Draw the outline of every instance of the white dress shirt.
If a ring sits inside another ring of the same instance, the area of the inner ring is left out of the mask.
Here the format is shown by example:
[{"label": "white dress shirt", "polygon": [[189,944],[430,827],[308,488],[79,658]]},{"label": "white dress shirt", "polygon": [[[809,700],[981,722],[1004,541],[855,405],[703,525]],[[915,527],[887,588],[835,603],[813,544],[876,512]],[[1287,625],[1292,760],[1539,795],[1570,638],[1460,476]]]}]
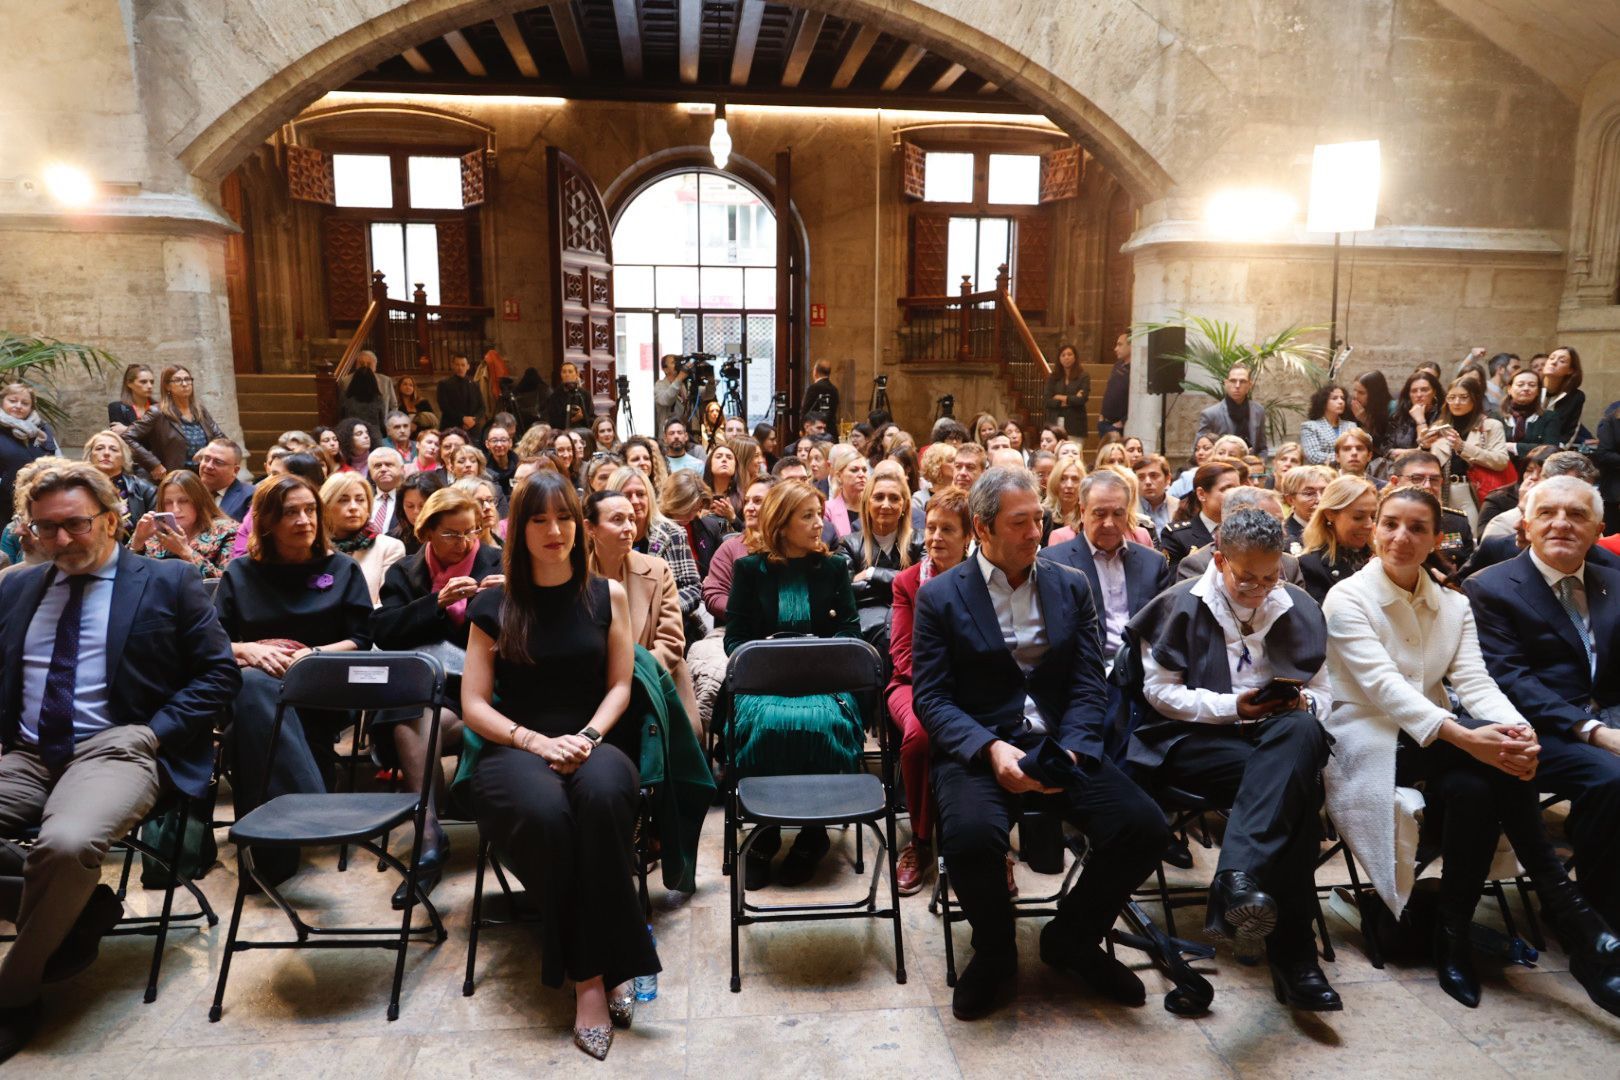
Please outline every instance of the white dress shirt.
[{"label": "white dress shirt", "polygon": [[398,494],[397,490],[390,492],[378,492],[375,496],[375,503],[372,521],[381,532],[387,532],[393,519]]},{"label": "white dress shirt", "polygon": [[[1294,606],[1290,595],[1280,586],[1271,590],[1246,621],[1251,631],[1245,635],[1238,618],[1250,612],[1228,593],[1222,573],[1212,563],[1191,590],[1213,614],[1224,635],[1233,692],[1222,693],[1206,688],[1190,688],[1185,685],[1185,673],[1164,668],[1152,657],[1151,642],[1143,642],[1141,648],[1144,671],[1144,695],[1149,704],[1164,717],[1197,723],[1232,724],[1239,721],[1237,702],[1241,692],[1266,686],[1274,674],[1265,650],[1265,637],[1274,622]],[[1301,690],[1314,706],[1318,717],[1326,717],[1332,701],[1325,663]]]},{"label": "white dress shirt", "polygon": [[[1014,589],[1004,572],[995,566],[980,552],[975,556],[987,587],[1002,639],[1026,677],[1044,656],[1049,647],[1049,639],[1041,612],[1036,584],[1037,567],[1033,564],[1023,584]],[[1043,735],[1048,729],[1033,698],[1026,694],[1025,705],[1026,731]]]},{"label": "white dress shirt", "polygon": [[[1591,639],[1591,624],[1589,603],[1584,584],[1585,562],[1573,573],[1567,575],[1546,563],[1530,548],[1530,559],[1557,599],[1559,590],[1559,582],[1566,577],[1573,578],[1574,584],[1571,594],[1571,602],[1581,618],[1587,637]],[[1589,740],[1592,732],[1604,726],[1601,721],[1594,719],[1582,724],[1578,733],[1581,737]]]},{"label": "white dress shirt", "polygon": [[[75,674],[73,727],[76,743],[115,725],[110,712],[106,641],[119,552],[115,549],[102,567],[91,571],[82,598],[78,658]],[[53,568],[46,572],[54,579],[45,590],[25,634],[23,650],[20,732],[22,743],[38,746],[39,740],[38,723],[58,627],[69,598],[68,576]]]},{"label": "white dress shirt", "polygon": [[1124,562],[1126,543],[1122,540],[1111,553],[1098,548],[1087,537],[1086,542],[1090,549],[1098,574],[1102,595],[1097,598],[1100,619],[1104,627],[1104,661],[1112,661],[1121,643],[1123,631],[1130,618],[1126,573]]}]

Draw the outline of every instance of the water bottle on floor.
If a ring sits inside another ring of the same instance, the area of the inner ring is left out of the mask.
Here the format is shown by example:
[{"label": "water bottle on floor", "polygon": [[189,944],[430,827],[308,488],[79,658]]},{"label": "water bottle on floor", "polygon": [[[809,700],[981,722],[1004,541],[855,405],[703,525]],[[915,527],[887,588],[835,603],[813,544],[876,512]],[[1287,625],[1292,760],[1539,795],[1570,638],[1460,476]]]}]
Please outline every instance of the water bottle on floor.
[{"label": "water bottle on floor", "polygon": [[[633,981],[633,989],[636,1000],[642,1002],[654,1000],[657,996],[658,979],[656,974],[636,976]],[[649,923],[647,929],[651,938],[652,929]],[[657,941],[654,937],[654,946]]]}]

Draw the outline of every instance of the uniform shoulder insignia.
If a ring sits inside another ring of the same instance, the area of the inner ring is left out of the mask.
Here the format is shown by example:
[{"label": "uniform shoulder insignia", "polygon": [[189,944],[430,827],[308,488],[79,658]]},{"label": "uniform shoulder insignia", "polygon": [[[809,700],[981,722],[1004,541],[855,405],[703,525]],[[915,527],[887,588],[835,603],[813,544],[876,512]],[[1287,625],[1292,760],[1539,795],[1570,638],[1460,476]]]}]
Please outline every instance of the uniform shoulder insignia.
[{"label": "uniform shoulder insignia", "polygon": [[1211,545],[1203,545],[1190,547],[1187,553],[1186,557],[1190,557],[1198,553]]},{"label": "uniform shoulder insignia", "polygon": [[1180,521],[1178,522],[1171,522],[1167,527],[1167,531],[1178,531],[1191,527],[1191,521]]}]

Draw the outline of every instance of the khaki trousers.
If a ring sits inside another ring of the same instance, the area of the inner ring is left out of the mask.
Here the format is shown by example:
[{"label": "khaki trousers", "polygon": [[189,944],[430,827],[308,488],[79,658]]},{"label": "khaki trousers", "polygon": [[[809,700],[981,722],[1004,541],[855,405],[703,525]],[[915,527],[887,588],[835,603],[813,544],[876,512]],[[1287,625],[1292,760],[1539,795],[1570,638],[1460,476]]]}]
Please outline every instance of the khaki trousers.
[{"label": "khaki trousers", "polygon": [[18,937],[0,963],[0,1007],[14,1007],[38,999],[44,965],[69,933],[101,878],[100,869],[112,843],[128,834],[154,806],[160,793],[156,735],[145,725],[118,725],[77,743],[74,757],[61,773],[53,775],[33,749],[20,747],[0,756],[0,837],[37,825],[40,835],[31,850],[0,842],[0,918],[15,923]]}]

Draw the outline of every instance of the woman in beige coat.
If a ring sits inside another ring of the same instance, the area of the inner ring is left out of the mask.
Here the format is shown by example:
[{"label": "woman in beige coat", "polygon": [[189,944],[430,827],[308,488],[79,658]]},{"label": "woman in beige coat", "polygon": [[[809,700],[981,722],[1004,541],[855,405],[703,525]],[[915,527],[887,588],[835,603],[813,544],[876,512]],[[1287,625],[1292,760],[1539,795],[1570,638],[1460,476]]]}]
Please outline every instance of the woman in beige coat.
[{"label": "woman in beige coat", "polygon": [[[1323,723],[1336,742],[1325,773],[1327,811],[1389,909],[1398,916],[1408,903],[1415,874],[1420,814],[1444,861],[1434,955],[1440,984],[1447,993],[1470,1008],[1478,1005],[1481,987],[1473,968],[1469,928],[1502,832],[1506,833],[1572,960],[1572,972],[1601,1007],[1620,1014],[1620,945],[1570,882],[1542,826],[1534,777],[1539,749],[1536,733],[1498,688],[1483,664],[1470,605],[1462,594],[1442,588],[1423,568],[1440,537],[1441,504],[1421,488],[1390,488],[1380,501],[1374,532],[1375,559],[1329,592],[1324,604],[1329,640],[1327,664],[1335,702]],[[1452,711],[1446,691],[1448,681],[1462,705],[1461,713]]]},{"label": "woman in beige coat", "polygon": [[1438,424],[1433,427],[1421,427],[1418,438],[1419,446],[1427,449],[1439,459],[1445,478],[1446,504],[1466,515],[1471,529],[1477,529],[1480,507],[1467,477],[1468,469],[1475,467],[1494,472],[1506,469],[1511,463],[1502,422],[1486,415],[1483,390],[1474,379],[1465,377],[1454,382],[1448,390]]},{"label": "woman in beige coat", "polygon": [[586,527],[592,571],[624,585],[627,593],[635,642],[647,649],[672,676],[689,721],[701,745],[703,738],[693,680],[684,656],[685,638],[678,592],[673,574],[665,560],[633,551],[636,532],[635,514],[628,498],[621,492],[605,490],[593,493],[585,502]]}]

